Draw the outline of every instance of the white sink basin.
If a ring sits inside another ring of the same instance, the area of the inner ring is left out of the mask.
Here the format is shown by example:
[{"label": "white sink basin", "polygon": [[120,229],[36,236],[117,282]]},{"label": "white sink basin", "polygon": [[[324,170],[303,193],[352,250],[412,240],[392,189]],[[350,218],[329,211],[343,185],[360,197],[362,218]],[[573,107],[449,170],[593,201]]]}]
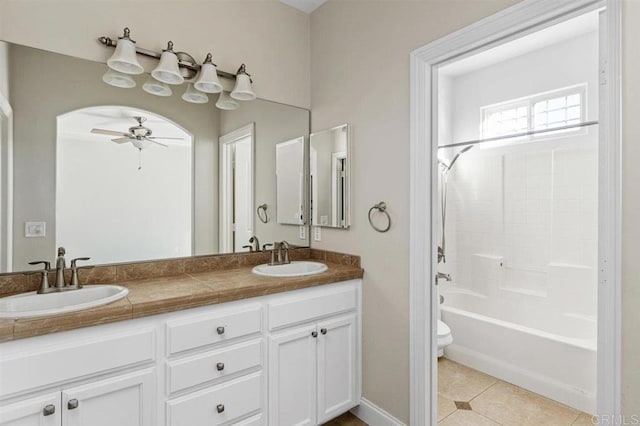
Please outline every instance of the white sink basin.
[{"label": "white sink basin", "polygon": [[264,264],[256,266],[252,270],[253,273],[258,275],[276,277],[292,277],[312,275],[324,272],[328,269],[327,265],[318,262],[304,261],[293,261],[289,264],[277,265],[272,265]]},{"label": "white sink basin", "polygon": [[112,285],[90,285],[77,290],[72,290],[43,294],[32,292],[0,298],[0,318],[24,318],[67,313],[95,307],[107,304],[123,298],[128,294],[129,290],[124,287]]}]

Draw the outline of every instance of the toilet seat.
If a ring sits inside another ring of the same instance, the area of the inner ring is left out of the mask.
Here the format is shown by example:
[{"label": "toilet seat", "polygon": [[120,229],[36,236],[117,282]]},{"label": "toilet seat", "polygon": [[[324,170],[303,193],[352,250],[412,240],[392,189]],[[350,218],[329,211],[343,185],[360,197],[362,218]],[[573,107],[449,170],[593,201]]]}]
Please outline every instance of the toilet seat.
[{"label": "toilet seat", "polygon": [[437,334],[438,338],[443,338],[448,336],[452,333],[450,329],[443,321],[439,320],[438,319],[437,326]]},{"label": "toilet seat", "polygon": [[452,337],[450,328],[442,321],[438,319],[437,328],[437,335],[438,353],[438,357],[444,356],[444,348],[449,345],[453,342],[453,337]]}]

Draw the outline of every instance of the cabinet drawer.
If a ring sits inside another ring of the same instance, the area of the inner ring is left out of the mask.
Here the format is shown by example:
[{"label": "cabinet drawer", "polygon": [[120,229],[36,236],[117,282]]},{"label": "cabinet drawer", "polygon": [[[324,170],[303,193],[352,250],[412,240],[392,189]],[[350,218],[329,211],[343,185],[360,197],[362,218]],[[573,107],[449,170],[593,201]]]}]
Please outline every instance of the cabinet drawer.
[{"label": "cabinet drawer", "polygon": [[263,383],[262,373],[256,373],[227,383],[167,402],[167,417],[169,426],[212,426],[230,422],[242,417],[258,411],[262,408],[263,394],[262,395]]},{"label": "cabinet drawer", "polygon": [[324,289],[317,289],[312,294],[284,297],[268,303],[268,320],[269,331],[290,325],[304,322],[330,315],[357,309],[357,296],[356,289],[353,285],[345,284],[344,287],[335,288],[330,290]]},{"label": "cabinet drawer", "polygon": [[263,365],[263,339],[209,352],[169,363],[167,377],[169,394],[214,380],[229,376],[239,372]]},{"label": "cabinet drawer", "polygon": [[98,338],[84,339],[69,338],[62,340],[59,344],[36,351],[18,354],[0,360],[0,397],[19,393],[33,389],[41,389],[53,384],[76,379],[140,363],[155,360],[155,330],[148,329],[139,331]]},{"label": "cabinet drawer", "polygon": [[262,309],[258,304],[241,310],[218,312],[180,320],[167,322],[168,348],[169,355],[192,349],[227,341],[261,332],[262,328]]}]

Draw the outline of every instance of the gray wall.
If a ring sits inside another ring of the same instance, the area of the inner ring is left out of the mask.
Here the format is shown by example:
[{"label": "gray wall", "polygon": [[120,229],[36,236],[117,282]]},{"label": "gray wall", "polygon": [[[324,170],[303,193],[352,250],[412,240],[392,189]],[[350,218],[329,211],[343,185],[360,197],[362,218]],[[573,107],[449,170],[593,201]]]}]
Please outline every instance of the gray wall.
[{"label": "gray wall", "polygon": [[[147,75],[137,76],[138,87],[134,89],[118,89],[103,83],[101,77],[107,68],[103,64],[16,45],[10,47],[11,100],[14,111],[14,163],[15,167],[14,198],[14,270],[24,270],[28,261],[50,259],[55,255],[55,212],[56,116],[81,108],[100,105],[122,105],[148,110],[166,117],[191,132],[195,142],[195,240],[196,254],[216,253],[218,249],[218,189],[217,185],[218,145],[218,113],[213,102],[205,105],[188,104],[180,99],[184,87],[177,88],[171,98],[160,98],[142,91],[141,86]],[[47,238],[24,238],[24,221],[47,221]]]}]

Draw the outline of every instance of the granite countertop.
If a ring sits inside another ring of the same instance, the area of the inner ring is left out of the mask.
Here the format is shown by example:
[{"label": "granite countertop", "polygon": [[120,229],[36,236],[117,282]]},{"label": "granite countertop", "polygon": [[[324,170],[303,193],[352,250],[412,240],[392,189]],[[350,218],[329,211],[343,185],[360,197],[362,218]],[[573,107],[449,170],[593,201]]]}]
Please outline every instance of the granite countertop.
[{"label": "granite countertop", "polygon": [[348,265],[322,260],[328,267],[327,271],[314,275],[288,278],[258,276],[251,272],[252,266],[244,266],[231,269],[225,269],[125,281],[116,284],[129,288],[129,294],[123,299],[104,306],[66,314],[44,317],[17,319],[0,319],[0,342],[126,320],[185,309],[243,299],[359,278],[363,277],[363,270],[359,265]]}]

